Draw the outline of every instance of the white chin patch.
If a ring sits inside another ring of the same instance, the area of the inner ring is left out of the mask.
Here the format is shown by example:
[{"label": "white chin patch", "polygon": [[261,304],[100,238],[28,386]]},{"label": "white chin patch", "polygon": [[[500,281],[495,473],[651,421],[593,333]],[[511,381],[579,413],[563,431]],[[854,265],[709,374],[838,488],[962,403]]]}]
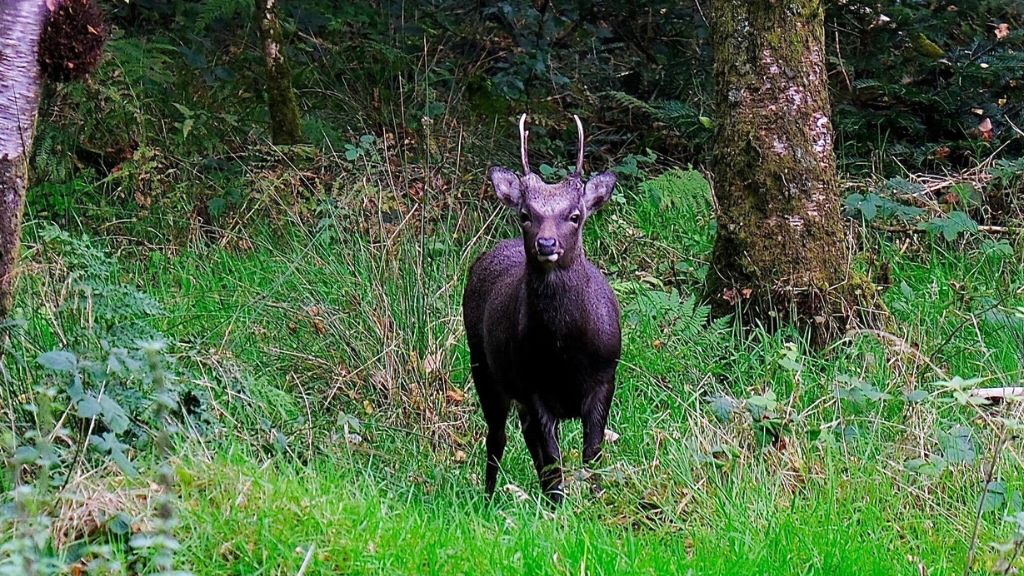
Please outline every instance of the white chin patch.
[{"label": "white chin patch", "polygon": [[542,262],[555,262],[558,260],[559,256],[557,253],[549,255],[538,255],[538,260]]}]

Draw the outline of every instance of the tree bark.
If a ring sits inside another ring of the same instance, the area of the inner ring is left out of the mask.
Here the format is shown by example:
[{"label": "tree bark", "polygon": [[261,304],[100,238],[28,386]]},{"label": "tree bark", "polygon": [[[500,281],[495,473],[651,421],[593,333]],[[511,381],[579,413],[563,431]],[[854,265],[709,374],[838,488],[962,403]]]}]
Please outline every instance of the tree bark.
[{"label": "tree bark", "polygon": [[857,315],[857,302],[871,287],[852,276],[846,232],[841,219],[825,61],[823,11],[821,0],[715,0],[711,1],[718,128],[711,166],[719,209],[718,230],[706,287],[713,308],[718,314],[738,312],[745,321],[775,326],[787,320],[812,331],[815,341],[825,342],[840,334]]},{"label": "tree bark", "polygon": [[41,83],[38,62],[38,41],[48,14],[45,0],[0,0],[0,321],[5,320],[12,309],[15,271],[20,242],[21,223],[28,180],[28,157],[34,135]]},{"label": "tree bark", "polygon": [[277,13],[277,0],[256,0],[258,24],[262,43],[266,69],[266,92],[271,124],[272,142],[278,145],[299,144],[302,139],[297,98],[291,82],[291,72],[283,50],[283,39],[280,22]]}]

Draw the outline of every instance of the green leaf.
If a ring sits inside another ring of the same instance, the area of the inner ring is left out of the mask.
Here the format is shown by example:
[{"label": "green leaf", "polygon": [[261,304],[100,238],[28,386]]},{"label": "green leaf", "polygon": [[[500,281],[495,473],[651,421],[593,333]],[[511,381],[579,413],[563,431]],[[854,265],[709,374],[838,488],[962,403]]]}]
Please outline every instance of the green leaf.
[{"label": "green leaf", "polygon": [[345,154],[345,158],[349,161],[354,161],[360,154],[360,150],[356,148],[352,147],[347,147]]},{"label": "green leaf", "polygon": [[800,372],[803,368],[802,364],[792,358],[784,357],[779,360],[778,364],[782,367],[793,372]]},{"label": "green leaf", "polygon": [[128,416],[115,400],[108,395],[104,395],[100,397],[99,402],[102,408],[103,421],[113,432],[118,434],[124,432],[128,427],[130,423]]},{"label": "green leaf", "polygon": [[138,472],[125,453],[127,447],[117,439],[116,435],[111,432],[105,432],[102,437],[96,436],[90,436],[89,441],[99,450],[109,455],[112,461],[129,477],[136,477]]},{"label": "green leaf", "polygon": [[937,217],[922,223],[918,226],[933,236],[941,234],[946,241],[955,241],[960,234],[970,232],[974,232],[978,230],[978,225],[970,216],[963,212],[958,211],[950,213],[947,217]]},{"label": "green leaf", "polygon": [[908,461],[904,464],[905,469],[911,472],[933,477],[937,477],[944,471],[947,466],[945,459],[937,455],[932,455],[927,458],[919,458]]},{"label": "green leaf", "polygon": [[964,426],[957,425],[948,432],[940,432],[938,440],[939,446],[946,461],[952,464],[962,463],[969,464],[975,461],[977,455],[971,429]]},{"label": "green leaf", "polygon": [[51,351],[42,354],[37,358],[37,362],[47,369],[64,372],[70,372],[74,371],[77,365],[77,357],[72,353],[65,351]]},{"label": "green leaf", "polygon": [[76,403],[77,415],[82,418],[90,419],[100,415],[102,411],[102,407],[98,401],[90,394],[84,396]]},{"label": "green leaf", "polygon": [[725,395],[715,395],[709,402],[711,411],[720,422],[724,422],[729,420],[735,410],[737,403],[735,400]]},{"label": "green leaf", "polygon": [[908,402],[914,403],[918,403],[923,401],[929,397],[929,393],[924,390],[915,390],[906,394],[905,397]]},{"label": "green leaf", "polygon": [[39,452],[35,447],[29,446],[19,446],[15,451],[13,461],[17,465],[28,464],[33,462],[39,457]]},{"label": "green leaf", "polygon": [[106,524],[107,530],[116,535],[122,536],[131,532],[131,520],[125,513],[120,512],[108,520]]},{"label": "green leaf", "polygon": [[1001,509],[1004,507],[1007,501],[1007,488],[1004,482],[1000,481],[993,481],[988,483],[981,498],[981,508],[983,512],[989,512]]},{"label": "green leaf", "polygon": [[836,393],[838,397],[852,401],[858,405],[890,399],[891,395],[881,391],[872,384],[866,382],[859,378],[847,375],[841,375],[836,378],[839,382],[847,385],[845,388],[841,387],[837,388]]}]

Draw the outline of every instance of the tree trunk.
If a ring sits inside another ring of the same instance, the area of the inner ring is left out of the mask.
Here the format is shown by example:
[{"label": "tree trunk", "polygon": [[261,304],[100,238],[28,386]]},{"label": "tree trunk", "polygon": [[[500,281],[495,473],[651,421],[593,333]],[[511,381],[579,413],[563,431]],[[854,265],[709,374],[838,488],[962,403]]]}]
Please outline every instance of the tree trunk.
[{"label": "tree trunk", "polygon": [[19,250],[21,225],[28,179],[28,157],[34,135],[41,83],[38,62],[38,41],[48,14],[45,0],[0,0],[0,321],[5,320],[12,309],[15,267]]},{"label": "tree trunk", "polygon": [[272,139],[274,144],[285,145],[301,143],[302,137],[297,100],[291,81],[291,72],[283,50],[281,26],[277,13],[277,0],[256,0],[258,24],[262,43],[266,67],[266,93],[270,115]]},{"label": "tree trunk", "polygon": [[744,320],[774,326],[787,320],[810,330],[817,342],[826,342],[842,332],[856,316],[856,302],[870,287],[850,275],[850,254],[840,211],[825,61],[823,11],[821,0],[712,0],[712,19],[718,131],[712,158],[715,193],[719,206],[718,229],[707,284],[709,298],[717,314],[738,312]]}]

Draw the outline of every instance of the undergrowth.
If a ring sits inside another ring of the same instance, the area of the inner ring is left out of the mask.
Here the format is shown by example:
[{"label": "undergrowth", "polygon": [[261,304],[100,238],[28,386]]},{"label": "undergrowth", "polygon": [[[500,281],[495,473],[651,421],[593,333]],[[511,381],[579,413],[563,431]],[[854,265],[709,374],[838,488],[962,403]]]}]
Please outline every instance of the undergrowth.
[{"label": "undergrowth", "polygon": [[[595,500],[580,480],[578,426],[563,429],[570,504],[554,514],[540,502],[526,452],[514,431],[500,480],[504,488],[491,504],[481,495],[482,425],[472,390],[458,306],[464,271],[476,255],[515,227],[489,200],[447,200],[451,215],[417,219],[414,206],[375,204],[378,218],[353,232],[342,196],[316,219],[291,216],[291,226],[249,226],[224,244],[130,246],[37,222],[27,226],[28,257],[17,304],[23,318],[4,363],[10,383],[4,405],[18,406],[45,389],[67,433],[46,433],[35,411],[5,411],[15,433],[36,422],[16,443],[60,440],[48,460],[22,462],[54,474],[44,497],[31,496],[49,525],[7,524],[11,535],[31,530],[41,550],[64,565],[105,558],[123,570],[141,557],[124,533],[153,531],[160,524],[152,503],[167,491],[139,481],[160,466],[148,399],[156,392],[150,357],[175,367],[180,405],[173,417],[185,435],[170,461],[180,491],[179,562],[197,574],[294,573],[304,561],[308,573],[479,573],[522,572],[653,573],[757,568],[767,573],[794,573],[796,565],[842,573],[916,573],[918,562],[934,574],[960,570],[974,541],[980,542],[978,568],[1013,556],[1015,527],[1000,520],[1020,512],[1022,483],[1015,438],[1020,405],[985,406],[969,393],[976,387],[1013,385],[1021,380],[1024,287],[1019,236],[993,240],[979,231],[903,240],[864,228],[865,266],[888,269],[892,333],[855,333],[828,350],[809,351],[801,334],[742,329],[727,318],[708,323],[708,310],[696,301],[713,235],[712,200],[699,173],[676,169],[651,178],[626,176],[614,203],[592,219],[585,238],[588,252],[608,272],[623,308],[625,349],[610,426],[614,439],[599,470],[607,491]],[[92,490],[110,506],[97,510],[70,504]],[[20,490],[7,484],[13,511],[29,510]],[[129,343],[156,338],[170,342],[163,348]],[[368,186],[385,176],[368,168]],[[140,490],[146,506],[129,503]],[[82,545],[103,542],[102,554]]]}]

